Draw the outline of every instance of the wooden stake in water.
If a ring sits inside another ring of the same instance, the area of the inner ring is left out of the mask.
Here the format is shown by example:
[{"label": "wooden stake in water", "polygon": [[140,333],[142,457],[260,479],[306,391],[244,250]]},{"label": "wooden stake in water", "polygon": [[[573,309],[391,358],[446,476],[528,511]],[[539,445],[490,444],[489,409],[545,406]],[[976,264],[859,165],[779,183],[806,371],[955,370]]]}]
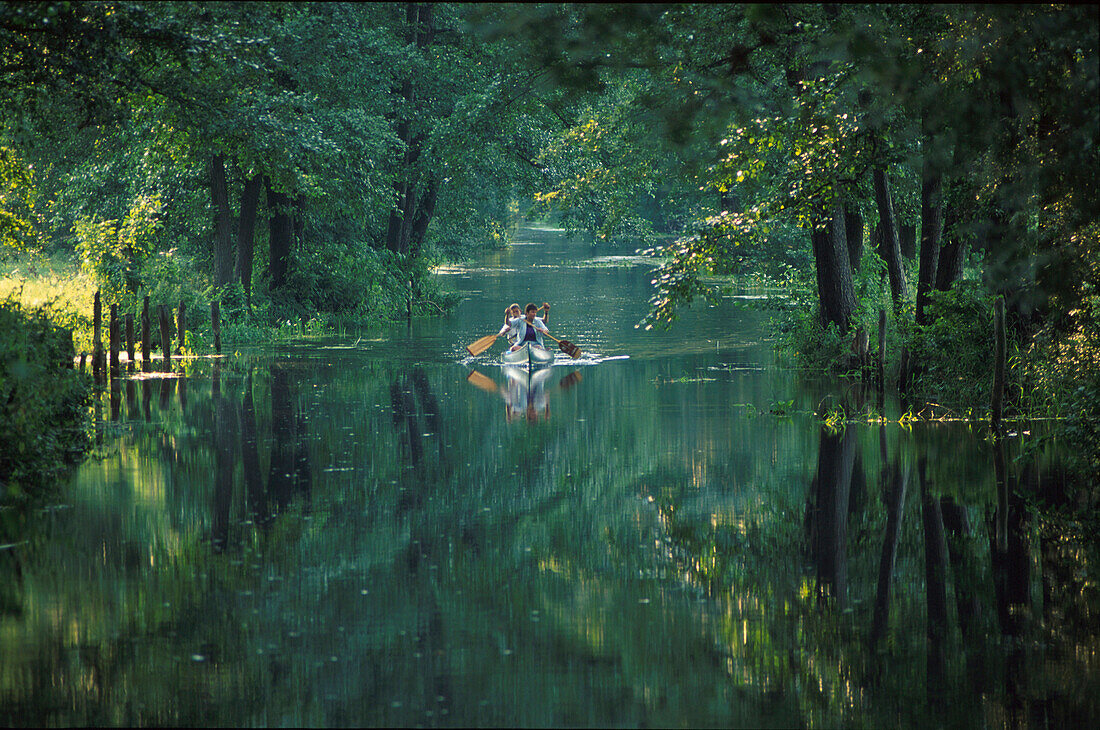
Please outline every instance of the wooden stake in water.
[{"label": "wooden stake in water", "polygon": [[134,318],[132,313],[125,314],[125,335],[127,347],[128,363],[129,369],[133,367],[135,360],[134,322]]},{"label": "wooden stake in water", "polygon": [[142,316],[142,343],[143,371],[148,373],[151,369],[151,326],[149,310],[149,296],[144,297]]},{"label": "wooden stake in water", "polygon": [[185,342],[186,322],[185,317],[185,303],[181,300],[178,305],[177,320],[177,343],[176,354],[182,355],[182,350],[184,346]]},{"label": "wooden stake in water", "polygon": [[215,351],[217,354],[221,354],[221,333],[220,306],[218,301],[212,301],[210,306],[211,310],[212,330],[213,328]]},{"label": "wooden stake in water", "polygon": [[110,367],[112,379],[117,379],[120,371],[120,364],[119,349],[120,351],[119,323],[116,304],[111,304],[110,309],[109,332]]},{"label": "wooden stake in water", "polygon": [[93,357],[92,362],[93,374],[96,382],[100,382],[102,374],[103,363],[101,339],[101,327],[102,309],[100,292],[97,290],[94,295],[93,314]]},{"label": "wooden stake in water", "polygon": [[165,370],[171,369],[171,348],[170,333],[171,323],[169,311],[167,305],[162,305],[159,305],[159,319],[161,339],[161,347],[164,360]]},{"label": "wooden stake in water", "polygon": [[884,387],[885,371],[886,325],[887,325],[886,312],[885,308],[880,308],[879,317],[878,347],[877,358],[877,375],[878,386],[881,391]]},{"label": "wooden stake in water", "polygon": [[991,400],[991,424],[994,429],[999,429],[1003,413],[1003,399],[1005,379],[1005,358],[1006,354],[1005,331],[1005,306],[1003,297],[998,297],[994,303],[994,335],[995,339],[994,360],[994,370]]}]

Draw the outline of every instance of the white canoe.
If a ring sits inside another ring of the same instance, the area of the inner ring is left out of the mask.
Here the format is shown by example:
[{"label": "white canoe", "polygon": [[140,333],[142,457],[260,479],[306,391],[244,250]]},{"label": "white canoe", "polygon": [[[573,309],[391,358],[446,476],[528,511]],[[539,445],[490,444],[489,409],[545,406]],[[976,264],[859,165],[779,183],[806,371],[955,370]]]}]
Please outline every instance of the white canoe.
[{"label": "white canoe", "polygon": [[534,366],[550,364],[554,361],[554,353],[548,349],[533,343],[529,342],[524,344],[521,348],[515,351],[505,351],[502,358],[505,363],[512,365],[525,365]]}]

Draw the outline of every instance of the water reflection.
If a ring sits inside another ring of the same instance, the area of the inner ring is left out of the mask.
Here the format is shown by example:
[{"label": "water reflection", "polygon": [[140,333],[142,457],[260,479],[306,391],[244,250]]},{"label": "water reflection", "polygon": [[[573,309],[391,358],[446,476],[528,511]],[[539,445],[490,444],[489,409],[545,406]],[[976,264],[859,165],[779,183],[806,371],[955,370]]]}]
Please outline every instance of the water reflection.
[{"label": "water reflection", "polygon": [[491,378],[475,370],[470,372],[467,377],[467,382],[487,392],[500,395],[505,404],[505,421],[511,423],[520,420],[532,423],[550,420],[550,394],[568,390],[581,382],[583,377],[579,370],[574,370],[559,378],[554,386],[548,387],[549,382],[559,370],[552,367],[542,367],[531,369],[506,365],[501,367],[504,378],[504,385],[499,385]]},{"label": "water reflection", "polygon": [[[0,513],[0,717],[4,725],[268,725],[961,726],[1092,726],[1100,715],[1095,540],[1065,508],[1075,504],[1057,469],[1056,443],[1006,435],[994,441],[960,423],[824,427],[813,412],[844,385],[815,382],[766,365],[756,313],[722,312],[722,347],[696,329],[659,347],[617,337],[632,358],[520,377],[505,371],[467,372],[450,351],[453,339],[414,330],[415,348],[402,330],[361,347],[341,342],[182,364],[184,377],[125,380],[125,420],[112,392],[94,401],[96,454],[83,465],[59,505]],[[623,269],[572,269],[570,280],[615,296]],[[620,310],[597,306],[604,319]]]}]

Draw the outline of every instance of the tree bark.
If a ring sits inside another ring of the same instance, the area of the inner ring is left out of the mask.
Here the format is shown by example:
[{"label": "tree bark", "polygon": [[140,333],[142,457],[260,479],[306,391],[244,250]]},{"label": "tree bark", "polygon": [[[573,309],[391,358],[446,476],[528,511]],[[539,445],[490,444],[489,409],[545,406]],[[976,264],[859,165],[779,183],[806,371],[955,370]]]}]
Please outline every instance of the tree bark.
[{"label": "tree bark", "polygon": [[[418,91],[410,79],[402,83],[400,94],[404,99],[407,111],[397,124],[397,135],[404,144],[405,150],[401,166],[394,183],[397,202],[395,209],[391,211],[387,228],[386,245],[390,250],[406,255],[418,253],[423,233],[434,212],[436,188],[434,177],[430,177],[426,190],[422,193],[417,190],[417,175],[416,166],[423,151],[424,135],[413,131],[412,117],[418,112]],[[415,44],[420,51],[424,51],[434,40],[435,31],[431,3],[407,3],[406,8],[406,18],[408,25],[407,37],[410,44]],[[426,218],[421,222],[422,211],[427,209]],[[417,228],[421,229],[419,241],[416,237]]]},{"label": "tree bark", "polygon": [[926,308],[929,294],[935,283],[939,262],[943,225],[942,176],[933,170],[926,159],[922,179],[921,202],[921,226],[920,249],[916,303],[916,323],[927,324]]},{"label": "tree bark", "polygon": [[429,180],[424,195],[418,208],[409,234],[409,251],[414,256],[419,255],[425,238],[427,229],[434,214],[438,193],[438,179],[433,175]]},{"label": "tree bark", "polygon": [[857,209],[853,209],[846,206],[844,212],[845,233],[849,259],[850,271],[855,272],[860,271],[860,266],[864,242],[864,222],[862,213]]},{"label": "tree bark", "polygon": [[912,224],[908,224],[898,223],[898,229],[899,245],[903,258],[907,260],[912,261],[917,256],[916,233],[916,226]]},{"label": "tree bark", "polygon": [[895,311],[900,309],[908,297],[907,287],[901,253],[897,222],[895,216],[888,180],[885,170],[876,167],[873,172],[874,191],[882,230],[882,239],[880,243],[880,254],[886,263]]},{"label": "tree bark", "polygon": [[268,207],[271,212],[269,227],[270,262],[269,267],[272,291],[281,288],[285,283],[289,265],[289,259],[294,232],[290,209],[289,196],[274,189],[269,179],[265,179]]},{"label": "tree bark", "polygon": [[965,244],[954,229],[958,218],[958,210],[954,206],[945,208],[944,215],[944,234],[936,272],[935,287],[938,291],[948,291],[956,280],[961,277],[966,248]]},{"label": "tree bark", "polygon": [[209,180],[215,219],[213,247],[214,271],[214,285],[220,287],[231,282],[233,271],[232,231],[232,218],[229,205],[224,156],[216,153],[211,159]]},{"label": "tree bark", "polygon": [[822,320],[823,324],[835,324],[843,335],[847,333],[856,304],[843,221],[843,212],[838,206],[834,209],[832,217],[811,231],[811,241],[814,253]]},{"label": "tree bark", "polygon": [[241,284],[246,300],[246,304],[250,309],[255,237],[255,228],[259,199],[263,180],[262,175],[258,174],[249,179],[242,193],[235,276]]}]

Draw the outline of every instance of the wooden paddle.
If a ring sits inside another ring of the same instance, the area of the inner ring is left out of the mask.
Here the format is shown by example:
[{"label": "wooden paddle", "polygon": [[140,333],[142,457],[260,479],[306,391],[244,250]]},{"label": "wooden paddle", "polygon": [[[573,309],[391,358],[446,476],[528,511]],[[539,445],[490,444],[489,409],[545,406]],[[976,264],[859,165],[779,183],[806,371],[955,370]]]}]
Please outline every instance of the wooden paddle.
[{"label": "wooden paddle", "polygon": [[472,356],[476,357],[493,345],[493,344],[499,335],[494,334],[492,335],[488,335],[477,340],[473,343],[466,347],[467,352]]},{"label": "wooden paddle", "polygon": [[561,350],[574,358],[579,358],[581,355],[581,349],[567,340],[560,340],[557,338],[544,331],[543,334],[558,343]]}]

